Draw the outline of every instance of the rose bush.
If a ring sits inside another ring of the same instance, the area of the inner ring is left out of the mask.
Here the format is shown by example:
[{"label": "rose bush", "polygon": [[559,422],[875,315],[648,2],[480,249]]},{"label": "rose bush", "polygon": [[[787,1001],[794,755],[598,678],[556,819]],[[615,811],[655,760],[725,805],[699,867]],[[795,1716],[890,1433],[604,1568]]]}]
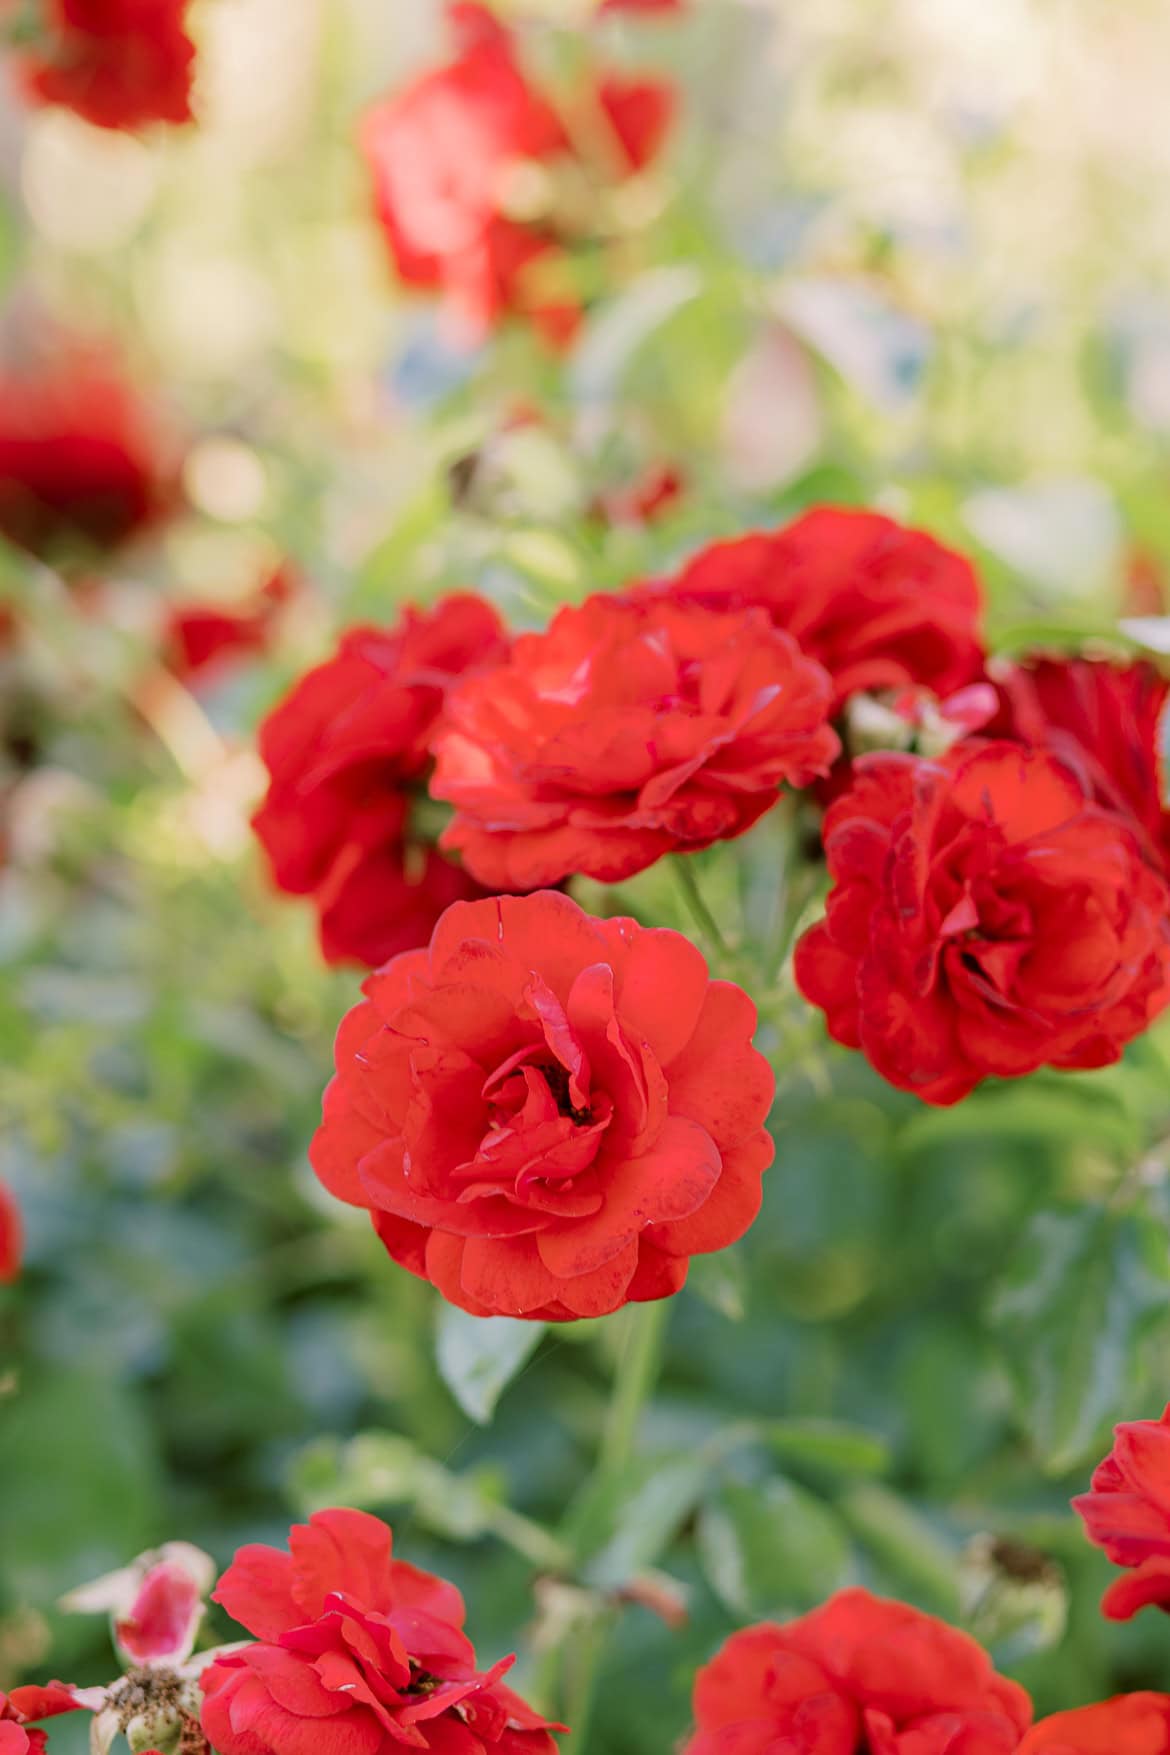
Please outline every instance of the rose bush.
[{"label": "rose bush", "polygon": [[823,831],[833,887],[825,920],[808,931],[796,949],[796,975],[804,997],[824,1009],[833,1039],[863,1051],[885,1078],[931,1103],[956,1103],[987,1076],[1016,1077],[1042,1066],[1095,1067],[1117,1061],[1126,1043],[1148,1026],[1170,999],[1170,891],[1148,864],[1134,823],[1097,805],[1073,769],[1047,751],[977,740],[960,744],[938,763],[901,755],[875,755],[858,761],[850,789],[830,807]]},{"label": "rose bush", "polygon": [[448,1300],[472,1312],[565,1320],[669,1295],[683,1286],[690,1256],[720,1249],[742,1234],[759,1210],[760,1179],[774,1152],[764,1126],[774,1086],[768,1064],[751,1046],[756,1011],[741,989],[709,977],[702,955],[677,933],[643,929],[630,919],[593,920],[565,896],[545,893],[453,905],[438,922],[428,949],[398,956],[364,983],[365,1000],[346,1017],[337,1036],[336,1067],[310,1157],[321,1182],[338,1198],[371,1209],[378,1234],[397,1263],[432,1281]]},{"label": "rose bush", "polygon": [[505,665],[458,688],[449,698],[446,727],[437,740],[432,794],[455,805],[456,814],[440,845],[459,853],[481,883],[503,889],[538,888],[577,872],[612,883],[640,871],[668,852],[693,850],[743,833],[776,801],[782,783],[800,787],[827,772],[840,746],[827,721],[831,687],[824,671],[757,613],[723,615],[668,603],[635,605],[598,597],[558,613],[546,633],[520,637]]}]

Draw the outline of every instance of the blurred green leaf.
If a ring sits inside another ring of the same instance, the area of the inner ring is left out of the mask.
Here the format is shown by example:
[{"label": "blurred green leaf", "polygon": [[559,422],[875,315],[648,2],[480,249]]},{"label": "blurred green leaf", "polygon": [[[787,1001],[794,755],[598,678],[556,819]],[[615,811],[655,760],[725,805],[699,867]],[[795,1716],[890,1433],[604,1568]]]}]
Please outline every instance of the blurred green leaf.
[{"label": "blurred green leaf", "polygon": [[843,1475],[882,1475],[889,1469],[891,1461],[889,1446],[880,1436],[840,1422],[810,1418],[791,1418],[767,1422],[762,1428],[762,1435],[773,1452],[785,1462]]},{"label": "blurred green leaf", "polygon": [[694,1510],[710,1480],[715,1463],[707,1452],[687,1455],[638,1457],[620,1478],[594,1477],[574,1506],[566,1522],[565,1535],[578,1560],[584,1582],[600,1589],[615,1589],[658,1560],[669,1542]]},{"label": "blurred green leaf", "polygon": [[489,1424],[501,1393],[530,1359],[545,1332],[545,1324],[503,1317],[477,1318],[451,1305],[443,1304],[438,1318],[436,1356],[442,1377],[465,1413],[479,1424]]},{"label": "blurred green leaf", "polygon": [[747,1617],[759,1618],[811,1608],[843,1583],[849,1563],[849,1543],[846,1530],[830,1507],[803,1488],[779,1477],[752,1486],[729,1481],[701,1509],[697,1534],[700,1558],[709,1581],[731,1610]]},{"label": "blurred green leaf", "polygon": [[955,1619],[958,1611],[957,1559],[952,1550],[930,1523],[900,1496],[881,1485],[866,1482],[850,1488],[837,1502],[838,1510],[853,1533],[879,1565],[893,1594],[901,1593],[946,1618]]},{"label": "blurred green leaf", "polygon": [[1141,1339],[1157,1319],[1165,1319],[1170,1301],[1170,1247],[1164,1228],[1139,1214],[1088,1206],[1081,1209],[1041,1213],[1028,1226],[993,1302],[990,1318],[1003,1348],[1004,1360],[1016,1386],[1019,1412],[1041,1462],[1057,1474],[1090,1456],[1106,1428],[1129,1409]]}]

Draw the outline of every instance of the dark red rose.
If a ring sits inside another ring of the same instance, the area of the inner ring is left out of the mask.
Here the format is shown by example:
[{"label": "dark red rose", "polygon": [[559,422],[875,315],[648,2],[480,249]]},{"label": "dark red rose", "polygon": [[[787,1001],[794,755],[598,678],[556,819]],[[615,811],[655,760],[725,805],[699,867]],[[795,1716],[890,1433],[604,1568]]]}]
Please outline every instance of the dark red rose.
[{"label": "dark red rose", "polygon": [[328,963],[357,962],[373,969],[394,956],[426,944],[439,917],[454,902],[481,899],[487,894],[468,874],[433,847],[415,843],[398,842],[369,851],[354,843],[342,853],[316,895],[322,953]]},{"label": "dark red rose", "polygon": [[809,511],[783,530],[714,544],[695,556],[676,578],[657,587],[676,598],[718,608],[760,607],[830,672],[838,707],[851,695],[921,685],[943,698],[982,676],[981,591],[971,564],[927,535],[873,512],[821,507]]},{"label": "dark red rose", "polygon": [[[302,677],[260,727],[259,748],[271,782],[252,823],[268,857],[275,886],[289,893],[316,895],[324,949],[331,960],[364,959],[370,944],[400,946],[404,921],[395,919],[390,911],[405,904],[409,917],[426,920],[426,930],[410,942],[423,943],[444,902],[429,910],[421,893],[407,897],[414,842],[410,824],[411,791],[423,785],[430,765],[430,750],[451,681],[467,670],[497,660],[507,648],[502,624],[490,605],[471,594],[453,594],[425,612],[408,607],[393,629],[357,628],[344,636],[334,656]],[[462,876],[434,880],[443,899],[465,892]],[[376,890],[385,885],[386,917],[376,922]]]},{"label": "dark red rose", "polygon": [[[579,193],[572,214],[563,210],[556,188],[560,178],[579,186],[584,175],[603,187],[642,170],[660,151],[674,115],[675,91],[663,82],[602,69],[587,76],[586,125],[569,127],[561,109],[536,86],[520,62],[517,39],[493,13],[466,1],[447,9],[457,48],[453,58],[371,108],[362,130],[362,145],[374,182],[377,210],[399,278],[406,285],[440,292],[460,332],[475,343],[511,313],[527,318],[557,347],[571,340],[581,317],[580,299],[573,290],[569,251],[596,229],[591,194],[584,212]],[[533,188],[533,166],[547,169],[546,186]]]},{"label": "dark red rose", "polygon": [[1041,1067],[1088,1068],[1112,1063],[1170,1000],[1170,890],[1146,862],[1133,824],[1095,804],[1072,769],[1051,753],[1000,742],[962,742],[938,762],[886,752],[857,761],[850,788],[828,811],[823,832],[833,887],[825,920],[804,935],[796,950],[796,977],[803,996],[824,1009],[833,1039],[863,1051],[887,1080],[936,1105],[955,1103],[987,1076],[1016,1077]]},{"label": "dark red rose", "polygon": [[1018,738],[1025,743],[1051,748],[1079,772],[1095,799],[1109,808],[1129,813],[1143,829],[1153,861],[1170,866],[1170,815],[1164,807],[1167,794],[1162,739],[1170,683],[1150,664],[1142,661],[1121,665],[1100,660],[1051,658],[1005,667],[997,678],[1002,708],[991,729],[994,735]]},{"label": "dark red rose", "polygon": [[756,1009],[737,986],[710,979],[702,956],[684,937],[624,919],[593,920],[564,895],[547,893],[454,905],[441,918],[428,949],[398,957],[364,983],[365,1000],[344,1019],[311,1161],[324,1186],[340,1199],[369,1208],[391,1257],[469,1312],[567,1320],[673,1294],[685,1281],[689,1256],[721,1249],[743,1234],[755,1216],[773,1147],[764,1127],[775,1083],[766,1061],[751,1046]]},{"label": "dark red rose", "polygon": [[43,35],[19,61],[28,92],[39,102],[66,107],[99,127],[132,131],[155,122],[181,124],[191,120],[191,94],[195,48],[185,29],[186,0],[46,0]]},{"label": "dark red rose", "polygon": [[1032,1717],[1030,1700],[1022,1687],[996,1673],[986,1652],[971,1637],[912,1607],[849,1588],[810,1614],[785,1625],[761,1624],[731,1635],[714,1659],[697,1673],[694,1689],[695,1732],[682,1755],[890,1755],[1012,1755]]},{"label": "dark red rose", "polygon": [[484,677],[467,679],[449,698],[446,729],[437,741],[432,794],[455,805],[456,814],[440,845],[460,852],[473,876],[495,889],[532,889],[577,873],[613,883],[645,868],[668,852],[693,850],[743,833],[775,802],[782,783],[799,786],[828,771],[840,744],[827,723],[831,687],[825,672],[758,612],[724,615],[665,601],[639,605],[596,596],[559,612],[546,632],[519,638],[506,664]]},{"label": "dark red rose", "polygon": [[281,613],[293,594],[293,583],[286,569],[280,568],[244,603],[236,607],[187,602],[174,605],[167,615],[162,640],[164,660],[168,669],[191,689],[215,680],[236,662],[266,653],[272,644]]},{"label": "dark red rose", "polygon": [[173,464],[166,443],[126,381],[95,356],[66,348],[54,364],[6,374],[0,381],[0,535],[46,562],[67,567],[116,551],[158,523],[172,508],[175,497]]},{"label": "dark red rose", "polygon": [[1099,1704],[1054,1714],[1038,1722],[1026,1735],[1019,1747],[1019,1755],[1170,1755],[1170,1695],[1144,1692],[1115,1697]]},{"label": "dark red rose", "polygon": [[1108,1588],[1102,1600],[1102,1612],[1110,1619],[1127,1620],[1148,1604],[1170,1611],[1170,1406],[1159,1419],[1121,1423],[1115,1427],[1113,1449],[1092,1474],[1091,1491],[1072,1500],[1091,1541],[1104,1550],[1111,1562],[1128,1570]]},{"label": "dark red rose", "polygon": [[477,1670],[474,1648],[463,1631],[465,1605],[455,1586],[392,1556],[392,1532],[383,1522],[359,1510],[321,1510],[289,1533],[289,1553],[256,1543],[240,1549],[213,1596],[231,1616],[256,1636],[256,1642],[219,1658],[203,1672],[203,1730],[218,1755],[389,1755],[405,1746],[444,1755],[556,1755],[551,1726],[499,1681],[515,1660],[507,1657],[485,1672]]},{"label": "dark red rose", "polygon": [[4,1183],[0,1181],[0,1283],[11,1282],[19,1276],[21,1266],[23,1242],[23,1228],[19,1209],[10,1191]]}]

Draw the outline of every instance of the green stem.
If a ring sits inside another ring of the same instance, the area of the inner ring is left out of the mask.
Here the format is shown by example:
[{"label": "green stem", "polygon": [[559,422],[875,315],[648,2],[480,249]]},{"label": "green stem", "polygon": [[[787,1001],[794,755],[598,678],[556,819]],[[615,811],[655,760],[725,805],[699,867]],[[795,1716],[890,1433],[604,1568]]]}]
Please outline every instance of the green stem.
[{"label": "green stem", "polygon": [[731,953],[719,926],[701,893],[692,863],[692,856],[678,855],[672,861],[683,896],[702,934],[724,959],[731,957]]},{"label": "green stem", "polygon": [[[597,1458],[595,1480],[619,1482],[633,1459],[641,1417],[658,1377],[671,1300],[664,1299],[631,1306],[626,1316],[627,1330],[615,1372],[611,1399]],[[585,1755],[594,1703],[598,1668],[606,1643],[618,1620],[618,1611],[607,1605],[581,1632],[565,1655],[562,1693],[565,1721],[572,1731],[568,1747],[574,1755]]]}]

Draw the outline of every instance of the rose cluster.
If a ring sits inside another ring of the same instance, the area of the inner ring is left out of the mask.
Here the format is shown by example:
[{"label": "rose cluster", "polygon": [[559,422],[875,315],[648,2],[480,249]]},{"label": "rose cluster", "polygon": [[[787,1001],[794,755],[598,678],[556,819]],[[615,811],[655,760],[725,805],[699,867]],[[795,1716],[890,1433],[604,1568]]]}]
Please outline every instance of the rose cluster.
[{"label": "rose cluster", "polygon": [[[362,1510],[321,1510],[289,1532],[288,1551],[256,1543],[240,1548],[211,1597],[253,1637],[192,1655],[213,1573],[207,1555],[176,1542],[73,1594],[65,1608],[111,1611],[115,1643],[129,1673],[105,1687],[82,1689],[61,1682],[23,1686],[0,1698],[1,1755],[44,1755],[46,1735],[37,1722],[82,1709],[97,1714],[93,1737],[103,1747],[120,1726],[140,1748],[147,1739],[230,1755],[300,1755],[323,1744],[337,1755],[389,1755],[405,1746],[441,1755],[556,1755],[555,1734],[568,1728],[543,1717],[503,1683],[513,1657],[482,1668],[465,1630],[465,1603],[453,1585],[394,1556],[391,1528]],[[969,1635],[916,1608],[851,1587],[795,1621],[754,1625],[734,1633],[693,1679],[693,1728],[682,1755],[1170,1755],[1170,1693],[1138,1692],[1038,1720],[1025,1688],[997,1672],[987,1652]]]}]

